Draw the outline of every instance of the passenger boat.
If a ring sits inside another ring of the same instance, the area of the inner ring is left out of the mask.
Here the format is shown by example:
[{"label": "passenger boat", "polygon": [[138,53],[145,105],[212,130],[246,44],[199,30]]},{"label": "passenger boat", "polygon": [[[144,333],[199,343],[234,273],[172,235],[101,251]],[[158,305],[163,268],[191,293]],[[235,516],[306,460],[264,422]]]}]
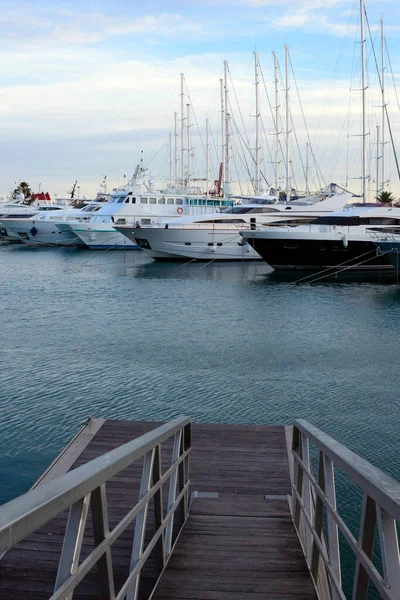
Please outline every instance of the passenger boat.
[{"label": "passenger boat", "polygon": [[224,261],[261,259],[253,247],[240,237],[239,232],[245,228],[250,229],[258,223],[285,223],[294,224],[312,221],[322,214],[328,213],[343,207],[353,197],[349,192],[329,197],[325,196],[317,202],[305,201],[282,204],[277,203],[271,204],[269,199],[254,198],[248,202],[224,209],[221,213],[197,216],[183,217],[156,226],[144,227],[139,222],[135,226],[116,223],[115,228],[140,247],[155,260],[209,260]]},{"label": "passenger boat", "polygon": [[341,276],[346,278],[353,277],[383,278],[381,276],[394,277],[394,269],[387,255],[378,252],[375,243],[382,235],[400,233],[400,208],[364,204],[360,206],[348,207],[344,210],[327,216],[322,216],[309,225],[290,227],[267,227],[252,231],[244,230],[240,234],[270,266],[279,271],[302,271],[311,273],[330,274],[337,278]]}]

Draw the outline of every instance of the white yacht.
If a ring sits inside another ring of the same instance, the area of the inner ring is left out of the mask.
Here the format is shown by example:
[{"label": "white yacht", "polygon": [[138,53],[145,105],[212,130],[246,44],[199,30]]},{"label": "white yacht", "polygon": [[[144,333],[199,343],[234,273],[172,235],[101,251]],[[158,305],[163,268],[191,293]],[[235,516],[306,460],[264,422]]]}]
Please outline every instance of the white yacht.
[{"label": "white yacht", "polygon": [[387,254],[379,254],[376,248],[376,242],[389,234],[400,234],[400,207],[362,204],[357,206],[351,205],[342,211],[318,218],[311,225],[300,225],[292,228],[286,227],[267,227],[241,231],[241,236],[273,268],[280,271],[302,271],[321,274],[321,276],[331,275],[335,277],[362,277],[381,278],[395,273]]},{"label": "white yacht", "polygon": [[218,211],[234,204],[234,200],[223,198],[208,198],[192,189],[189,194],[179,189],[169,189],[162,191],[155,191],[152,181],[143,177],[143,170],[140,165],[136,168],[133,178],[124,188],[116,190],[111,193],[109,202],[88,221],[64,222],[57,222],[57,227],[62,231],[71,230],[80,240],[76,245],[86,246],[93,250],[106,249],[138,249],[136,242],[121,234],[116,228],[121,225],[138,224],[143,227],[147,227],[164,222],[173,217],[178,217],[188,215],[203,215]]},{"label": "white yacht", "polygon": [[115,224],[116,229],[138,245],[155,260],[250,260],[261,258],[248,243],[238,233],[246,228],[251,229],[258,223],[279,224],[285,223],[292,225],[311,221],[322,215],[342,208],[353,196],[348,192],[329,197],[325,194],[324,198],[314,203],[305,201],[282,204],[271,204],[269,199],[255,198],[248,202],[224,209],[221,213],[184,217],[151,227],[144,227],[140,223],[135,226],[124,224]]}]

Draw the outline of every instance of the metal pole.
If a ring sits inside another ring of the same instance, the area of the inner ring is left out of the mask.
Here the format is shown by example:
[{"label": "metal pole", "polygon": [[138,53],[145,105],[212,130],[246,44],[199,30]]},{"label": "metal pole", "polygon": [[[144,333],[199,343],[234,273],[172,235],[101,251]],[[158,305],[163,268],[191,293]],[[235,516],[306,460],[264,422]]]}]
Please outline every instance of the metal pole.
[{"label": "metal pole", "polygon": [[223,79],[220,79],[221,106],[221,146],[222,160],[221,160],[223,167],[223,178],[225,175],[225,119],[224,96],[224,92]]},{"label": "metal pole", "polygon": [[379,180],[379,163],[380,155],[379,157],[380,143],[380,129],[379,124],[377,127],[376,125],[377,140],[376,145],[377,149],[376,166],[376,198],[378,198],[379,194],[380,183]]},{"label": "metal pole", "polygon": [[209,121],[210,120],[206,119],[206,196],[209,197],[209,165],[210,153],[209,134]]},{"label": "metal pole", "polygon": [[187,109],[187,161],[187,187],[189,187],[190,183],[190,153],[191,149],[190,132],[190,105],[189,103],[186,105]]},{"label": "metal pole", "polygon": [[225,184],[228,184],[230,182],[229,161],[229,123],[228,100],[228,62],[224,60],[224,77],[225,99]]},{"label": "metal pole", "polygon": [[259,101],[259,76],[258,69],[259,71],[258,53],[254,51],[255,63],[255,80],[256,102],[256,134],[255,138],[256,148],[256,160],[255,183],[255,194],[259,196],[260,190],[260,162],[259,131],[259,122],[260,118]]},{"label": "metal pole", "polygon": [[385,21],[381,20],[381,62],[382,60],[381,69],[381,80],[382,102],[382,112],[381,135],[381,167],[382,183],[381,188],[384,192],[385,184],[385,111],[386,109],[385,94],[385,42],[384,22]]},{"label": "metal pole", "polygon": [[280,118],[279,109],[279,88],[278,86],[279,80],[278,76],[279,72],[278,65],[278,61],[277,57],[275,53],[273,53],[274,59],[275,81],[275,122],[276,136],[275,159],[275,187],[278,191],[279,181],[279,116]]},{"label": "metal pole", "polygon": [[169,137],[169,153],[170,165],[170,169],[169,184],[170,190],[172,187],[172,135],[170,132]]},{"label": "metal pole", "polygon": [[175,181],[175,185],[177,185],[178,175],[178,141],[177,120],[177,114],[175,111],[174,116],[174,165]]},{"label": "metal pole", "polygon": [[184,75],[185,74],[181,73],[181,183],[184,187],[184,129],[185,125],[184,123],[185,119],[184,110]]},{"label": "metal pole", "polygon": [[285,45],[285,60],[286,82],[286,91],[285,89],[286,97],[286,202],[290,201],[291,188],[290,181],[290,149],[289,145],[290,141],[290,121],[289,98],[289,52],[288,47],[289,46]]},{"label": "metal pole", "polygon": [[307,141],[306,148],[306,190],[306,194],[308,197],[309,193],[308,173],[309,171],[309,144]]},{"label": "metal pole", "polygon": [[367,159],[366,134],[366,76],[365,35],[365,23],[364,0],[360,0],[361,38],[361,49],[362,71],[362,192],[363,202],[367,203],[367,189],[366,185]]}]

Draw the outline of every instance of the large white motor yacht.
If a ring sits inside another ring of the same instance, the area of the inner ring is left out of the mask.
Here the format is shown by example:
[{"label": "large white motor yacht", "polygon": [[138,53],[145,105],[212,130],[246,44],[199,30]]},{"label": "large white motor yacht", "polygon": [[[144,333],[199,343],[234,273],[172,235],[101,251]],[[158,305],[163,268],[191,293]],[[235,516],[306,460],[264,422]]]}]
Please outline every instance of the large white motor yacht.
[{"label": "large white motor yacht", "polygon": [[283,223],[296,224],[300,222],[310,222],[319,216],[342,208],[353,196],[349,193],[342,193],[320,199],[316,203],[306,201],[283,204],[271,204],[269,199],[254,198],[248,202],[227,208],[220,213],[176,219],[151,227],[143,227],[140,223],[135,226],[116,223],[115,228],[137,244],[155,260],[251,260],[261,258],[248,243],[240,237],[239,231],[256,226],[256,223]]}]

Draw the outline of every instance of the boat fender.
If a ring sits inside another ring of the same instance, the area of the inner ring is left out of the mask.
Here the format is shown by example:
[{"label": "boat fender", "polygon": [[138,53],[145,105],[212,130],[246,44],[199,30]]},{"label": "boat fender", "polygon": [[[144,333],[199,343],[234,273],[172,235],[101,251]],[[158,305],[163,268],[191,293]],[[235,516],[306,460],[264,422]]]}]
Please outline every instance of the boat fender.
[{"label": "boat fender", "polygon": [[183,209],[182,207],[178,207],[177,212],[178,214],[182,214],[183,213]]},{"label": "boat fender", "polygon": [[344,234],[342,238],[343,247],[346,248],[348,247],[348,241],[346,235]]},{"label": "boat fender", "polygon": [[30,233],[33,235],[31,236],[36,236],[38,232],[37,228],[34,226],[33,226],[30,231]]},{"label": "boat fender", "polygon": [[211,245],[210,251],[213,253],[217,252],[216,251],[216,247],[213,245],[212,247]]}]

